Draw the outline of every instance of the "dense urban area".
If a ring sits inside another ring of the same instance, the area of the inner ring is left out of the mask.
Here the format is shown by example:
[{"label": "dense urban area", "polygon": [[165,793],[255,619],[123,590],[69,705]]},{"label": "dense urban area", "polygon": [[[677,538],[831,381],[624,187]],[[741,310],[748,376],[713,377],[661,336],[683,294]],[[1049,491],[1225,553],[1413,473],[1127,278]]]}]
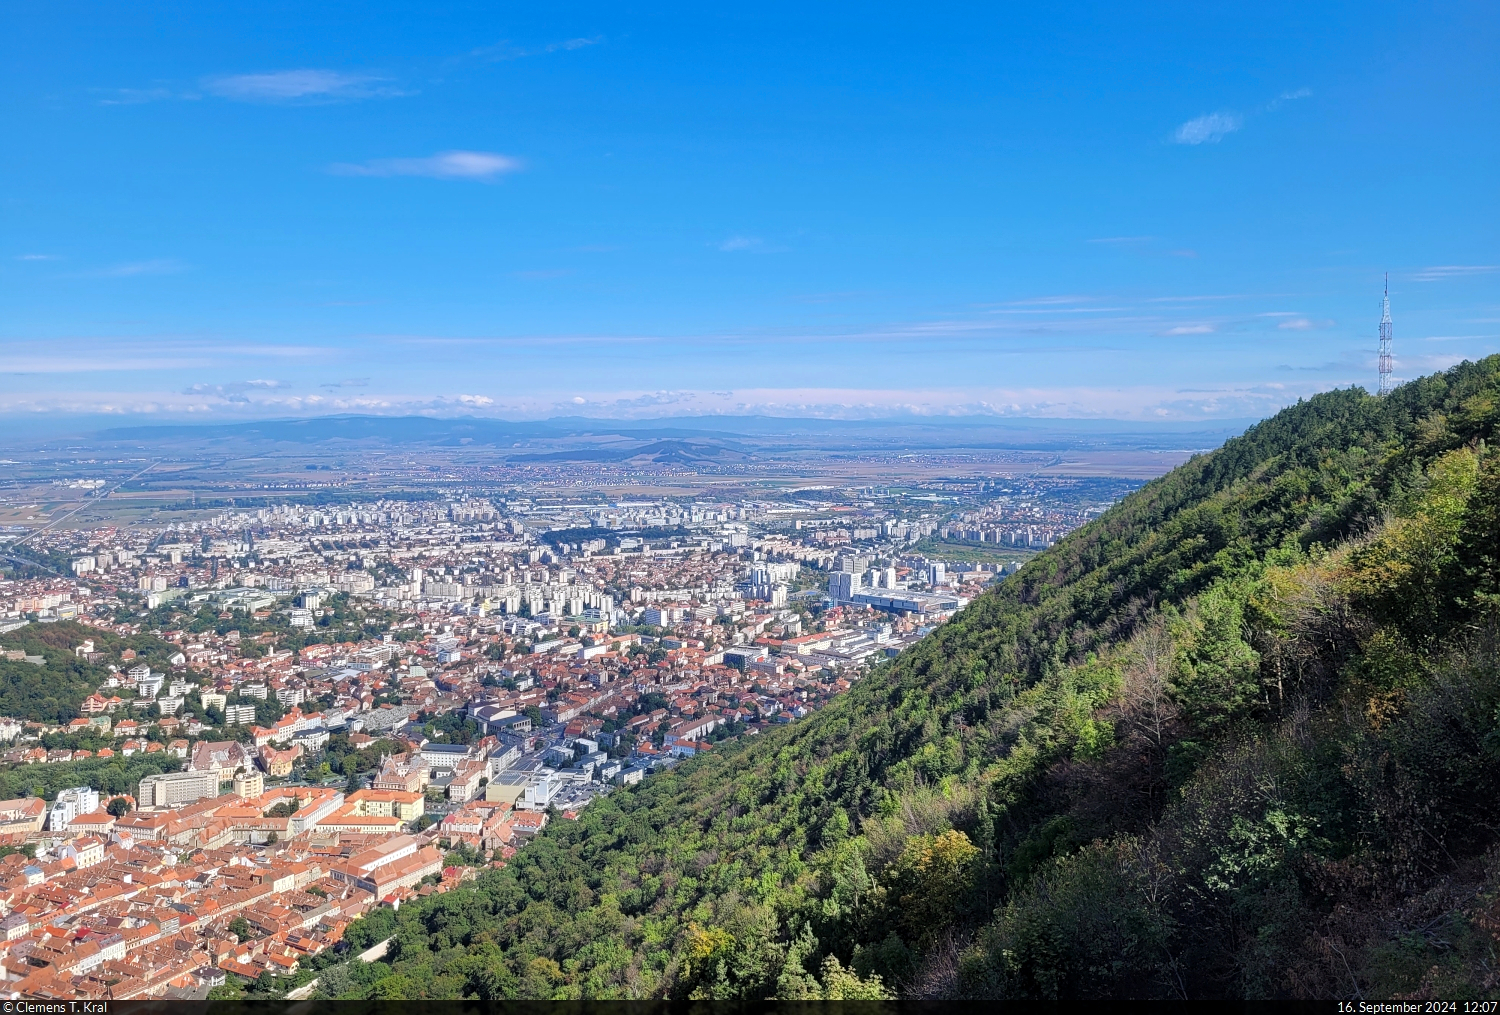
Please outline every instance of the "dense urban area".
[{"label": "dense urban area", "polygon": [[[549,822],[572,820],[595,799],[733,738],[796,722],[951,617],[982,589],[1102,510],[1131,484],[992,477],[888,487],[810,487],[737,502],[698,496],[629,500],[455,487],[407,497],[200,510],[189,520],[71,527],[36,503],[8,502],[0,599],[0,809],[0,953],[6,997],[89,999],[311,996],[383,952],[391,913],[411,898],[444,892],[490,865],[502,867]],[[57,480],[69,496],[98,497],[102,481]]]}]

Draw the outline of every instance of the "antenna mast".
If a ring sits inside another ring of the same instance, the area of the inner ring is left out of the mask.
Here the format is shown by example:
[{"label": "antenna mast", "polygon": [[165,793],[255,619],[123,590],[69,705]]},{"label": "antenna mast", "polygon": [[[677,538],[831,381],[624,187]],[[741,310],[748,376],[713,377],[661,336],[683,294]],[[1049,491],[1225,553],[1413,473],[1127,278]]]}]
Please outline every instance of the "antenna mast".
[{"label": "antenna mast", "polygon": [[1379,357],[1378,361],[1379,381],[1378,394],[1383,397],[1392,391],[1392,321],[1390,316],[1387,272],[1382,307],[1382,316],[1379,328]]}]

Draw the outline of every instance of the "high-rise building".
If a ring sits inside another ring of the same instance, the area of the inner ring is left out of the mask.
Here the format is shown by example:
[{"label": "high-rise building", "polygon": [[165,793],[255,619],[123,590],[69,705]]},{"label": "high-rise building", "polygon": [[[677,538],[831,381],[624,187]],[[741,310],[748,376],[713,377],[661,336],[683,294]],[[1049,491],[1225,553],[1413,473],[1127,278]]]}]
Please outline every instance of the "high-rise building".
[{"label": "high-rise building", "polygon": [[218,772],[213,771],[169,773],[149,776],[141,780],[137,796],[139,806],[143,808],[161,808],[172,807],[217,795],[219,786]]},{"label": "high-rise building", "polygon": [[97,811],[100,801],[100,793],[88,786],[65,789],[59,792],[51,808],[48,820],[48,828],[52,830],[63,830],[75,817]]}]

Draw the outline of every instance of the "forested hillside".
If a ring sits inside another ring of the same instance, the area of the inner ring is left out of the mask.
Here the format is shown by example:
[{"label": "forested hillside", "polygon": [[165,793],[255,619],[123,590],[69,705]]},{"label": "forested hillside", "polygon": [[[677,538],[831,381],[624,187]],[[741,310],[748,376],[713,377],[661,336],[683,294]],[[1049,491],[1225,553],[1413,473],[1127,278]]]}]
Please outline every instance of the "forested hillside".
[{"label": "forested hillside", "polygon": [[79,704],[111,675],[106,665],[92,664],[76,656],[74,649],[88,639],[119,664],[119,653],[127,647],[136,651],[138,660],[165,672],[171,669],[169,659],[176,647],[149,633],[125,638],[101,629],[68,622],[29,625],[0,636],[0,647],[42,658],[42,664],[0,658],[0,714],[26,721],[64,723],[78,715]]},{"label": "forested hillside", "polygon": [[389,960],[330,981],[349,997],[1010,997],[1014,998],[1468,996],[1500,991],[1495,954],[1500,924],[1500,660],[1500,462],[1489,445],[1500,413],[1500,356],[1410,383],[1384,399],[1338,390],[1292,407],[1125,499],[818,714],[755,742],[731,745],[591,805],[576,822],[557,820],[505,868],[474,884],[355,924],[355,941],[396,936]]}]

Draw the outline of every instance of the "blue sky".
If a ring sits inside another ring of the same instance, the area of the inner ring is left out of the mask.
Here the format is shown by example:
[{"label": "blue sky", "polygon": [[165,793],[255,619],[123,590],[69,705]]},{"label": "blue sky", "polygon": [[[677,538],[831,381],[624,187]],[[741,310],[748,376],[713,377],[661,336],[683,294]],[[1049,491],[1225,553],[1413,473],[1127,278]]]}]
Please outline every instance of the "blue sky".
[{"label": "blue sky", "polygon": [[355,411],[640,417],[707,412],[842,416],[977,414],[1168,419],[1257,417],[1316,389],[1373,382],[1382,272],[1390,271],[1399,377],[1500,350],[1500,23],[1491,4],[744,5],[428,4],[57,4],[11,5],[0,36],[0,131],[0,413],[100,413],[224,419]]}]

